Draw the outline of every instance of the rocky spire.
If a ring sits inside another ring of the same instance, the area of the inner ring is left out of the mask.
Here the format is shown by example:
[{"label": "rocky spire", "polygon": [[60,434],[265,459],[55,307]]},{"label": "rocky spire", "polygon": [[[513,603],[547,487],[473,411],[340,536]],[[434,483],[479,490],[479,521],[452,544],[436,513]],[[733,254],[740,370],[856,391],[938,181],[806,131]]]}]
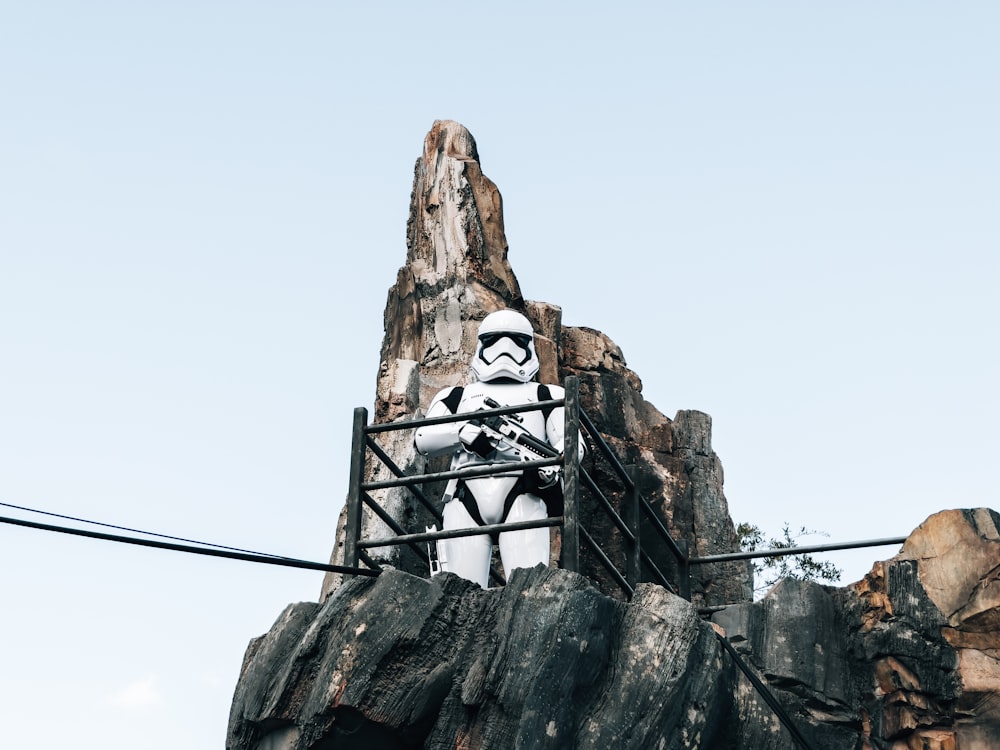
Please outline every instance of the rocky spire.
[{"label": "rocky spire", "polygon": [[389,291],[384,318],[385,336],[382,347],[376,402],[376,422],[391,421],[425,409],[433,395],[442,388],[465,381],[470,351],[475,347],[477,322],[489,312],[508,307],[524,311],[524,304],[517,281],[507,259],[508,248],[503,225],[502,200],[497,187],[482,173],[475,141],[467,129],[453,121],[436,121],[425,139],[422,156],[416,162],[407,233],[407,263],[398,271],[396,283]]}]

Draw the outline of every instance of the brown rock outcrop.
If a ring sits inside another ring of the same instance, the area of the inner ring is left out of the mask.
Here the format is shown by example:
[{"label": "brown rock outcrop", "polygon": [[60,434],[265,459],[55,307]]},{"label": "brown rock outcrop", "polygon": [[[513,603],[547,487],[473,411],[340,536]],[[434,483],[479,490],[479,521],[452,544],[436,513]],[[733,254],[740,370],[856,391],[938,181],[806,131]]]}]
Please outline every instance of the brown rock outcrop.
[{"label": "brown rock outcrop", "polygon": [[[712,616],[788,705],[798,707],[805,720],[817,726],[826,725],[824,735],[835,748],[955,748],[981,750],[1000,747],[1000,636],[993,624],[1000,615],[1000,604],[989,594],[1000,566],[1000,514],[988,509],[943,511],[931,517],[910,535],[899,554],[890,560],[877,563],[863,580],[844,588],[825,587],[809,582],[786,580],[778,584],[763,601],[726,608]],[[747,723],[742,727],[739,747],[769,747],[762,724]]]}]

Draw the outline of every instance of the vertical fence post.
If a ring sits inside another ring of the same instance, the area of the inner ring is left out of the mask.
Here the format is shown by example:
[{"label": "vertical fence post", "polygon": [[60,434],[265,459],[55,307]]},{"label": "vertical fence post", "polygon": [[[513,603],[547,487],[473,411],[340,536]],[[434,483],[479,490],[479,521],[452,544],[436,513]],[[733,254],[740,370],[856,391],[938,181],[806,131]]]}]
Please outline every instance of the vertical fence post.
[{"label": "vertical fence post", "polygon": [[579,382],[577,377],[571,376],[565,380],[565,410],[563,487],[564,503],[561,549],[561,568],[579,573],[579,447],[580,431]]},{"label": "vertical fence post", "polygon": [[368,413],[364,407],[358,407],[354,410],[352,446],[348,496],[343,565],[357,568],[359,560],[357,543],[360,539],[362,514],[361,485],[363,481],[366,447],[366,438],[365,431]]},{"label": "vertical fence post", "polygon": [[679,577],[678,586],[680,595],[685,599],[691,601],[691,571],[689,550],[689,546],[687,540],[678,540],[677,545],[683,555],[678,560],[678,573]]},{"label": "vertical fence post", "polygon": [[624,497],[625,520],[634,537],[634,541],[631,545],[627,545],[628,551],[626,579],[633,588],[639,583],[641,574],[641,557],[639,492],[636,482],[636,468],[633,463],[625,468],[630,485]]}]

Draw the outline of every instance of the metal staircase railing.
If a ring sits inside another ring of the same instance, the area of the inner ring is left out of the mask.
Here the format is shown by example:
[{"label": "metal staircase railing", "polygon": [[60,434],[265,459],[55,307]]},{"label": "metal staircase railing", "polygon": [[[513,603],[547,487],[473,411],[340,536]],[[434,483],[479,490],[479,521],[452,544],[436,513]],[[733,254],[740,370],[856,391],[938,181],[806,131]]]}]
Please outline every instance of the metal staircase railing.
[{"label": "metal staircase railing", "polygon": [[[361,572],[363,562],[374,573],[382,569],[367,551],[373,548],[408,544],[429,567],[429,557],[421,545],[442,539],[544,527],[562,527],[560,567],[579,573],[581,540],[629,598],[646,570],[654,582],[690,601],[690,565],[741,558],[722,556],[690,558],[686,542],[675,540],[636,485],[634,466],[624,466],[579,405],[579,379],[570,376],[565,382],[565,398],[475,412],[478,418],[563,406],[565,414],[565,440],[563,456],[517,463],[517,471],[561,465],[564,501],[563,515],[535,521],[511,522],[461,529],[409,533],[367,493],[371,491],[405,486],[440,524],[443,516],[421,490],[423,484],[456,478],[478,477],[511,472],[509,461],[425,474],[406,474],[372,437],[376,434],[469,419],[468,413],[382,424],[367,424],[368,411],[361,406],[354,411],[352,449],[343,565]],[[624,571],[620,570],[581,523],[579,501],[581,487],[587,490],[619,531],[627,549]],[[625,490],[623,504],[628,520],[624,519],[579,461],[578,441],[583,433],[610,466]],[[722,646],[779,719],[802,750],[813,748],[775,697],[721,633],[715,632]],[[660,542],[674,556],[678,567],[678,583],[673,585],[648,554],[640,534],[643,517]],[[367,507],[394,533],[391,537],[361,539],[363,507]],[[368,450],[389,470],[394,479],[365,482],[364,475]],[[494,569],[490,579],[503,584],[503,578]]]}]

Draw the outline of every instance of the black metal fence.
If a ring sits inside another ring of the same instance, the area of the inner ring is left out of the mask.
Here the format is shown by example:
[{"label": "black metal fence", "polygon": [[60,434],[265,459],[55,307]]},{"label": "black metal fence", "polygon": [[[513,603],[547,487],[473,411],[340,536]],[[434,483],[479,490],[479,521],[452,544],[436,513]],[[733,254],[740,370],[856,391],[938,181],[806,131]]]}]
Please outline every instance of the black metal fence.
[{"label": "black metal fence", "polygon": [[[369,495],[369,491],[405,486],[439,525],[443,516],[423,490],[424,485],[445,480],[487,476],[511,472],[509,461],[445,471],[407,475],[372,437],[378,434],[450,422],[467,421],[468,413],[382,424],[367,424],[368,412],[363,407],[355,408],[343,566],[357,571],[362,562],[372,571],[380,568],[366,550],[395,545],[409,545],[421,559],[429,563],[428,556],[421,545],[441,539],[554,526],[562,528],[560,567],[579,572],[581,542],[597,558],[623,592],[630,597],[644,572],[650,580],[687,599],[691,598],[691,566],[869,547],[903,544],[905,536],[802,547],[736,552],[696,557],[689,556],[687,541],[674,539],[647,499],[639,492],[635,479],[635,466],[624,466],[580,405],[578,378],[570,377],[565,380],[565,396],[561,399],[477,411],[477,419],[561,407],[565,410],[565,444],[562,456],[517,463],[518,471],[560,466],[563,477],[564,508],[561,516],[538,520],[432,532],[409,533]],[[581,488],[587,491],[620,533],[626,548],[623,570],[611,560],[581,521],[579,502]],[[581,434],[604,459],[625,490],[621,506],[624,516],[579,462],[578,444]],[[361,540],[363,508],[368,508],[393,532],[392,536]],[[368,450],[391,472],[393,479],[366,482],[364,478],[366,457]],[[668,550],[677,564],[677,580],[672,583],[649,554],[655,548]],[[641,539],[642,518],[655,538]]]},{"label": "black metal fence", "polygon": [[[536,403],[476,411],[479,419],[563,406],[565,414],[565,442],[562,456],[517,463],[519,472],[557,465],[562,469],[563,515],[542,520],[416,533],[408,532],[370,496],[370,491],[405,486],[439,524],[443,517],[422,487],[433,482],[510,473],[512,467],[508,461],[444,471],[409,475],[397,465],[373,437],[377,434],[401,430],[414,430],[420,426],[469,420],[468,413],[382,424],[368,424],[366,408],[355,409],[344,555],[344,566],[357,569],[361,563],[376,571],[380,568],[367,550],[396,545],[409,545],[420,558],[429,564],[429,558],[421,545],[441,539],[552,526],[561,527],[560,568],[579,572],[581,544],[595,557],[625,594],[630,597],[645,571],[652,580],[677,594],[690,598],[689,560],[685,543],[675,540],[636,485],[634,467],[624,466],[579,405],[579,379],[572,377],[565,379],[565,397]],[[615,564],[581,522],[579,503],[582,488],[586,490],[619,531],[627,551],[622,565]],[[603,456],[625,490],[624,517],[579,462],[579,441],[584,434],[588,443]],[[654,544],[665,546],[673,555],[680,573],[678,582],[671,582],[648,553]],[[368,508],[393,532],[392,536],[361,539],[363,508]],[[394,477],[387,480],[365,482],[365,461],[369,450]],[[643,517],[657,538],[643,544],[639,533]],[[494,570],[493,579],[501,578]]]}]

